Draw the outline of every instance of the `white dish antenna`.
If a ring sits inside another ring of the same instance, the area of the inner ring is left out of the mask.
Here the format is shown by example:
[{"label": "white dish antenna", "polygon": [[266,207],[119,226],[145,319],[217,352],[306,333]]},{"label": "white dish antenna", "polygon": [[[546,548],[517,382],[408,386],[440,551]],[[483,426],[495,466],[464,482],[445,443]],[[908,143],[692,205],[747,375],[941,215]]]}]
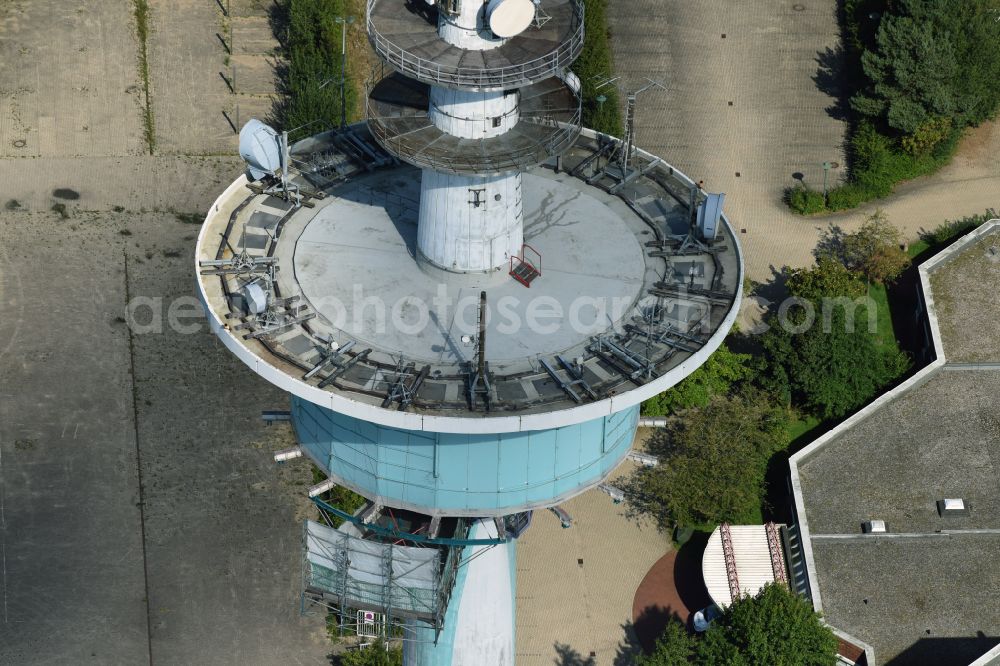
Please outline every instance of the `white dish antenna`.
[{"label": "white dish antenna", "polygon": [[252,119],[240,130],[239,141],[239,148],[240,156],[247,162],[249,174],[253,180],[258,180],[264,177],[277,175],[282,170],[282,153],[279,133],[269,126],[256,119]]},{"label": "white dish antenna", "polygon": [[575,94],[580,95],[582,90],[582,83],[577,74],[571,71],[567,70],[564,74],[563,80],[573,91]]},{"label": "white dish antenna", "polygon": [[490,29],[495,36],[502,38],[514,37],[528,28],[533,22],[535,15],[535,4],[530,0],[490,0],[487,6],[486,13],[487,19]]},{"label": "white dish antenna", "polygon": [[697,211],[697,227],[700,237],[707,241],[712,241],[716,238],[720,224],[720,221],[725,194],[713,194],[709,193]]}]

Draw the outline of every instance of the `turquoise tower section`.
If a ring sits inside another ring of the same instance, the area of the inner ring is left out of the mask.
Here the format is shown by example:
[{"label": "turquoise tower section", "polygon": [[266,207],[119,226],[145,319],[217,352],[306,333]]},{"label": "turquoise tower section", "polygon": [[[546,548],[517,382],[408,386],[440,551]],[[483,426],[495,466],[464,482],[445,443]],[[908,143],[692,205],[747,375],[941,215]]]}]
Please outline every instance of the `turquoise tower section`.
[{"label": "turquoise tower section", "polygon": [[537,508],[553,506],[600,482],[628,453],[638,425],[638,405],[596,420],[547,430],[486,434],[437,433],[394,428],[346,416],[292,395],[292,419],[302,449],[331,478],[339,484],[386,505],[440,516],[501,516]]}]

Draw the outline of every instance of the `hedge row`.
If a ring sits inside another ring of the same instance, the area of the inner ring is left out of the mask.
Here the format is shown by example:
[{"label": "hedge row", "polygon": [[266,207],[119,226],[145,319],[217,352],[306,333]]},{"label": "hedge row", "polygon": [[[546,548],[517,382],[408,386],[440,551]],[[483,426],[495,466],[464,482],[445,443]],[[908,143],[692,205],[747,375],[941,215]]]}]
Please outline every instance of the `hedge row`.
[{"label": "hedge row", "polygon": [[[606,13],[608,0],[584,0],[585,12],[585,40],[582,53],[572,68],[582,81],[583,109],[583,123],[586,127],[618,137],[622,136],[622,122],[618,90],[612,85],[597,89],[595,83],[600,77],[612,77],[613,64]],[[606,98],[602,103],[597,100],[599,96]]]},{"label": "hedge row", "polygon": [[952,130],[945,139],[928,152],[914,155],[903,149],[898,141],[882,134],[867,122],[861,122],[850,139],[849,150],[852,167],[850,181],[829,189],[825,199],[822,192],[800,185],[786,189],[785,201],[793,211],[805,215],[828,211],[836,211],[854,208],[866,202],[889,196],[897,183],[932,173],[949,161],[955,152],[962,133],[960,129]]},{"label": "hedge row", "polygon": [[[302,135],[312,134],[327,128],[340,126],[341,117],[341,24],[336,23],[335,18],[349,15],[346,0],[283,0],[282,8],[287,25],[288,40],[285,45],[287,65],[281,73],[285,101],[277,113],[279,126],[289,131],[302,127]],[[346,106],[349,111],[354,105],[357,92],[349,77],[345,84]]]},{"label": "hedge row", "polygon": [[936,250],[944,247],[969,232],[990,220],[1000,217],[994,209],[987,209],[984,214],[967,216],[956,220],[947,220],[933,230],[921,233],[921,238],[931,249]]}]

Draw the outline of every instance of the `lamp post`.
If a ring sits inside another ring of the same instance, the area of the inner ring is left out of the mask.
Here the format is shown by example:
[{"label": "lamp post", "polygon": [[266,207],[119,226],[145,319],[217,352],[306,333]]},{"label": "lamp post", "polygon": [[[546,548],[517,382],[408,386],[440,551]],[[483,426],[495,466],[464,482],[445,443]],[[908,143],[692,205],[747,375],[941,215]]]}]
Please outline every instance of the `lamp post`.
[{"label": "lamp post", "polygon": [[340,89],[341,93],[341,128],[346,127],[346,94],[345,90],[346,86],[346,34],[347,26],[355,22],[355,17],[351,16],[344,17],[338,16],[334,19],[336,23],[341,25],[342,38],[341,69]]},{"label": "lamp post", "polygon": [[829,171],[833,166],[831,162],[826,161],[821,164],[824,171],[823,191],[824,199],[826,203],[828,188],[827,189],[828,180],[828,175]]}]

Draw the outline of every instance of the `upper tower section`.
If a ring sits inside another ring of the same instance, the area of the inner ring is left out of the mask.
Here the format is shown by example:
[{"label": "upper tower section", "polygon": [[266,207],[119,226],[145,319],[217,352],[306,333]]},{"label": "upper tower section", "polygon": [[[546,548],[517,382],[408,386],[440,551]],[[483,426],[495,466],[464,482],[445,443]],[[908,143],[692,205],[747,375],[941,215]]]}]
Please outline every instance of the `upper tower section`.
[{"label": "upper tower section", "polygon": [[481,0],[443,0],[433,5],[420,0],[368,0],[367,11],[368,37],[376,53],[403,75],[429,85],[472,91],[501,91],[520,88],[560,75],[570,67],[582,50],[584,35],[584,8],[578,0],[542,0],[536,6],[536,14],[527,29],[511,37],[502,37],[493,33],[493,29],[501,30],[502,16],[496,16],[490,28],[489,16],[503,9],[498,2],[485,3]]},{"label": "upper tower section", "polygon": [[583,41],[583,6],[575,0],[546,0],[538,4],[530,0],[445,0],[432,5],[422,0],[370,0],[368,7],[368,35],[376,51],[396,72],[378,82],[369,93],[367,113],[371,133],[385,149],[407,163],[442,174],[481,177],[496,176],[529,169],[567,151],[581,130],[580,82],[568,69],[581,50]]}]

